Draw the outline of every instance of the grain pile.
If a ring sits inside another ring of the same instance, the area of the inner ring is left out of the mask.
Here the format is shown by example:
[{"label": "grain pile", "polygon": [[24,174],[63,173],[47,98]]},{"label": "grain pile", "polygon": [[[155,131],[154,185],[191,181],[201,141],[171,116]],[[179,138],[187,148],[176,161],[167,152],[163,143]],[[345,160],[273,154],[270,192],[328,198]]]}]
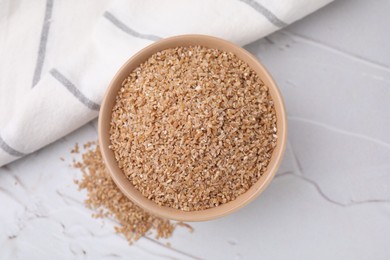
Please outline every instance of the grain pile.
[{"label": "grain pile", "polygon": [[[86,206],[98,212],[94,217],[103,218],[114,218],[119,224],[115,231],[123,234],[130,243],[134,242],[144,235],[154,230],[157,238],[167,238],[171,236],[174,230],[177,225],[185,226],[190,228],[187,224],[181,223],[174,224],[168,220],[163,219],[151,215],[132,203],[117,187],[111,178],[105,167],[99,148],[92,143],[88,143],[83,146],[86,150],[82,156],[82,160],[74,163],[74,167],[81,169],[83,176],[81,180],[74,181],[80,187],[78,188],[87,190],[87,198],[85,202]],[[71,153],[78,153],[79,149],[77,144]]]},{"label": "grain pile", "polygon": [[277,141],[276,117],[273,102],[267,87],[253,70],[244,62],[231,53],[198,46],[169,49],[157,53],[133,71],[123,83],[116,100],[112,115],[110,134],[111,148],[114,152],[117,162],[130,181],[144,196],[160,205],[187,211],[205,210],[229,202],[248,190],[259,179],[266,169]]}]

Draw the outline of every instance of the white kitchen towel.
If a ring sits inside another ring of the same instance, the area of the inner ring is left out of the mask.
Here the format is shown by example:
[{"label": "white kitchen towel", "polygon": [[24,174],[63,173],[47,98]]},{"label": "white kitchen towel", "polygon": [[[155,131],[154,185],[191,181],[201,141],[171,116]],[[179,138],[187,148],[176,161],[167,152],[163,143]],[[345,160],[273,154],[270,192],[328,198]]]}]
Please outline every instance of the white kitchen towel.
[{"label": "white kitchen towel", "polygon": [[282,28],[327,4],[333,0],[199,0],[195,1],[185,0],[120,0],[116,1],[102,0],[95,1],[63,0],[17,0],[0,1],[0,166],[8,163],[35,151],[73,131],[97,116],[103,95],[110,80],[121,65],[131,56],[145,46],[162,38],[182,34],[207,34],[223,38],[241,45],[247,44]]}]

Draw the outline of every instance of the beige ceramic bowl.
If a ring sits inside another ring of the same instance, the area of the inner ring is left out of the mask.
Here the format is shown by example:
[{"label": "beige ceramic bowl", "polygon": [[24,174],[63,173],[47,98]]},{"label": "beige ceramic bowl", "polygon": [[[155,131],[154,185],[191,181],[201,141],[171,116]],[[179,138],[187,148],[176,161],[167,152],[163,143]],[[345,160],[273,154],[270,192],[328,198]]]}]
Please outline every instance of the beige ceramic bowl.
[{"label": "beige ceramic bowl", "polygon": [[[99,142],[105,163],[114,181],[123,193],[136,204],[145,210],[153,214],[164,218],[183,221],[205,221],[224,216],[237,210],[255,199],[267,186],[275,175],[280,163],[285,149],[287,130],[286,115],[283,101],[280,93],[272,78],[260,62],[244,49],[229,42],[218,38],[201,35],[182,35],[161,40],[141,50],[127,61],[119,70],[112,80],[106,92],[101,108],[99,118]],[[167,207],[163,207],[146,198],[137,190],[133,186],[118,166],[114,157],[114,153],[108,148],[110,144],[110,138],[109,133],[112,110],[115,103],[117,93],[119,90],[124,79],[137,67],[155,53],[162,50],[179,46],[189,46],[199,45],[231,52],[249,64],[250,67],[257,72],[260,77],[269,88],[270,93],[274,101],[277,118],[278,138],[276,147],[266,171],[260,179],[246,192],[233,201],[227,203],[207,210],[187,212]]]}]

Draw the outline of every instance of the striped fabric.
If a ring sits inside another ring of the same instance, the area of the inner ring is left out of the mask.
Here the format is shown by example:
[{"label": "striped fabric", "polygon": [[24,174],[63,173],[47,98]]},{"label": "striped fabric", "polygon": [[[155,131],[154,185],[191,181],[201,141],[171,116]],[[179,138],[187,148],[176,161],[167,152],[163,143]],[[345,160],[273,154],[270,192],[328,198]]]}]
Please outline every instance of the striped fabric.
[{"label": "striped fabric", "polygon": [[150,43],[169,36],[192,33],[213,35],[244,45],[263,37],[299,19],[325,5],[332,0],[282,0],[278,1],[266,0],[200,0],[196,1],[184,0],[169,0],[165,1],[153,0],[120,0],[116,1],[104,0],[87,1],[69,0],[65,1],[55,0],[20,1],[6,0],[0,2],[0,166],[8,163],[35,151],[73,131],[93,119],[97,116],[105,89],[118,68],[133,54]]}]

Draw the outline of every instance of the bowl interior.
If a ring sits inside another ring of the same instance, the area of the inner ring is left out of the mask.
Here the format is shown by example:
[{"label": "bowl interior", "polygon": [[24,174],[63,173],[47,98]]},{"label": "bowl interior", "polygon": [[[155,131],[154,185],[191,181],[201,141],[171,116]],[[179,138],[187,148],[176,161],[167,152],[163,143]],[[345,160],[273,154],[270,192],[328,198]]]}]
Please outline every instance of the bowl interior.
[{"label": "bowl interior", "polygon": [[[150,45],[136,54],[125,63],[120,69],[111,82],[106,92],[101,108],[99,118],[99,142],[103,158],[108,169],[114,181],[123,193],[136,204],[147,211],[155,215],[165,218],[182,221],[204,221],[220,217],[228,214],[242,207],[251,201],[265,189],[272,179],[275,174],[280,163],[283,155],[286,143],[287,126],[284,105],[281,95],[272,78],[262,65],[249,53],[245,50],[227,41],[215,37],[200,35],[183,35],[165,39]],[[277,145],[274,150],[269,164],[267,170],[259,180],[246,192],[234,200],[219,206],[205,210],[186,212],[172,208],[159,206],[154,202],[144,197],[130,182],[118,166],[113,153],[109,148],[110,142],[110,138],[109,134],[112,109],[115,104],[116,96],[124,79],[137,67],[155,53],[165,49],[181,46],[190,46],[199,45],[231,52],[241,59],[248,63],[251,68],[256,71],[265,84],[269,87],[269,91],[274,101],[277,119],[278,136]]]}]

